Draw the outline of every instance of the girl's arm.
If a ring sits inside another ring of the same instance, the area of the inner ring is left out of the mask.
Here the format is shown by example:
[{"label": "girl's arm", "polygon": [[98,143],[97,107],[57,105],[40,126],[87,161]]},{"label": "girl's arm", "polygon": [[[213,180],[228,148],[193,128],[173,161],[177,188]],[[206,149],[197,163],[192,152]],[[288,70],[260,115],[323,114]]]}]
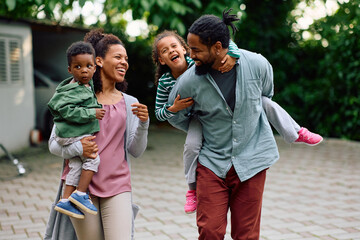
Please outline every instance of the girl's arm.
[{"label": "girl's arm", "polygon": [[236,44],[231,40],[230,40],[227,54],[222,61],[223,64],[220,68],[219,66],[219,71],[223,72],[227,72],[231,70],[236,63],[237,60],[240,56],[240,51]]},{"label": "girl's arm", "polygon": [[159,80],[156,97],[155,108],[155,114],[156,118],[160,121],[165,121],[174,116],[176,114],[175,113],[168,110],[168,108],[172,105],[167,104],[168,100],[169,92],[165,86],[166,84],[171,85],[175,84],[176,79],[171,79],[171,77],[167,77],[163,75]]},{"label": "girl's arm", "polygon": [[173,102],[173,104],[169,104],[168,101],[169,93],[169,89],[171,92],[171,90],[174,84],[175,86],[176,81],[173,77],[168,74],[164,74],[159,80],[157,91],[155,109],[155,114],[156,118],[160,121],[165,121],[173,117],[177,112],[182,110],[192,105],[194,101],[190,98],[188,98],[180,99],[180,96],[177,96]]},{"label": "girl's arm", "polygon": [[227,54],[232,57],[235,58],[240,58],[240,50],[236,44],[230,39],[228,50],[228,53]]},{"label": "girl's arm", "polygon": [[[189,114],[192,108],[189,107],[182,110],[167,121],[175,127],[186,132],[187,132],[190,119]],[[183,75],[179,77],[177,82],[174,87],[169,96],[169,102],[173,102],[179,95],[182,96],[192,96],[191,91],[191,86],[190,86],[182,81],[180,80],[187,80],[185,79],[181,79]]]}]

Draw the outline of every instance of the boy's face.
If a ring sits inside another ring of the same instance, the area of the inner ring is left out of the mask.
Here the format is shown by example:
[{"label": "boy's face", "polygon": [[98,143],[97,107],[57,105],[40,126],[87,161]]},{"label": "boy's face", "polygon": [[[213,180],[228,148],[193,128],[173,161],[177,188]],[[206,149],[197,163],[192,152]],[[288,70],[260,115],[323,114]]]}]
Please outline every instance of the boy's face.
[{"label": "boy's face", "polygon": [[87,84],[92,78],[96,70],[96,68],[94,60],[94,56],[90,54],[81,54],[71,57],[72,59],[71,65],[68,68],[68,72],[73,75],[75,81],[83,84]]},{"label": "boy's face", "polygon": [[159,60],[160,64],[165,65],[166,65],[170,68],[172,72],[177,71],[179,71],[187,68],[187,63],[185,59],[186,50],[185,49],[181,44],[176,37],[172,36],[168,36],[163,38],[158,42],[157,46],[159,54]]}]

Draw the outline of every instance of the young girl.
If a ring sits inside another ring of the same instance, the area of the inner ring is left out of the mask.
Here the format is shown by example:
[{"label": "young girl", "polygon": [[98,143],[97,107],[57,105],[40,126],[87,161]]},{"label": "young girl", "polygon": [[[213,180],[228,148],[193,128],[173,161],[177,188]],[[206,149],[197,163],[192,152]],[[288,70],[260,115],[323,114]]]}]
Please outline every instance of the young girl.
[{"label": "young girl", "polygon": [[[168,104],[168,97],[178,77],[194,64],[194,61],[188,56],[190,51],[183,38],[173,31],[166,30],[156,36],[153,46],[152,55],[153,60],[156,66],[155,83],[157,86],[157,91],[155,107],[155,116],[160,121],[165,121],[172,117],[179,111],[192,105],[194,101],[190,98],[180,99],[181,95],[177,97],[172,105]],[[305,143],[312,146],[319,144],[323,139],[320,135],[312,133],[305,128],[299,126],[284,109],[267,97],[262,97],[262,104],[269,121],[284,139],[288,143]],[[189,188],[186,194],[186,202],[184,207],[185,213],[191,213],[196,211],[196,173],[197,157],[202,145],[202,131],[200,123],[196,119],[196,114],[192,115],[193,120],[190,122],[184,147],[183,161],[184,160],[185,175]],[[237,47],[231,40],[228,54],[222,62],[225,64],[218,71],[227,72],[234,66],[236,60],[239,56]]]},{"label": "young girl", "polygon": [[[157,119],[161,121],[165,121],[173,116],[177,112],[194,104],[191,98],[181,99],[179,95],[172,106],[167,105],[168,97],[171,90],[175,83],[177,78],[190,67],[194,64],[193,60],[188,55],[190,50],[183,39],[176,33],[172,31],[165,31],[156,37],[153,47],[153,60],[157,67],[155,79],[155,83],[158,87],[157,92],[155,108],[155,114]],[[184,148],[184,161],[185,175],[189,188],[186,194],[186,202],[184,209],[186,213],[193,213],[196,209],[196,181],[195,174],[198,154],[202,145],[202,129],[194,114],[189,129]],[[230,41],[229,52],[223,61],[224,63],[220,71],[225,72],[230,70],[235,64],[237,56],[236,52],[238,47]]]}]

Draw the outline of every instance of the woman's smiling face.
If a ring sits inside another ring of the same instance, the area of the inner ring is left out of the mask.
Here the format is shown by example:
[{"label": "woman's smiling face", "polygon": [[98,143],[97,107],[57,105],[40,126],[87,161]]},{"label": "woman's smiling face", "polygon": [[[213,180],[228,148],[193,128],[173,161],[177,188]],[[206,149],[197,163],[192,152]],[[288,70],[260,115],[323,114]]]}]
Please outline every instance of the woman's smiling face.
[{"label": "woman's smiling face", "polygon": [[125,75],[129,67],[128,60],[128,58],[126,50],[122,45],[118,44],[115,44],[110,46],[105,56],[105,58],[100,58],[100,63],[99,61],[98,65],[102,66],[102,72],[106,78],[115,80],[115,82],[123,82],[125,79]]}]

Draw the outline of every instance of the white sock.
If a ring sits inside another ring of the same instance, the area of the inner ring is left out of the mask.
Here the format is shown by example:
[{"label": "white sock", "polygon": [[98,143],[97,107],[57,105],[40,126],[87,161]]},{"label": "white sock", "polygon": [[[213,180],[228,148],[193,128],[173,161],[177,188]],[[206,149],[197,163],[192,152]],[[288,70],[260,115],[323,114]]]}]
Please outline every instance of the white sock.
[{"label": "white sock", "polygon": [[64,199],[66,198],[60,200],[60,201],[65,203],[66,202],[70,201],[68,200],[70,199]]},{"label": "white sock", "polygon": [[80,195],[81,196],[83,196],[87,194],[84,192],[78,191],[77,189],[76,193]]}]

